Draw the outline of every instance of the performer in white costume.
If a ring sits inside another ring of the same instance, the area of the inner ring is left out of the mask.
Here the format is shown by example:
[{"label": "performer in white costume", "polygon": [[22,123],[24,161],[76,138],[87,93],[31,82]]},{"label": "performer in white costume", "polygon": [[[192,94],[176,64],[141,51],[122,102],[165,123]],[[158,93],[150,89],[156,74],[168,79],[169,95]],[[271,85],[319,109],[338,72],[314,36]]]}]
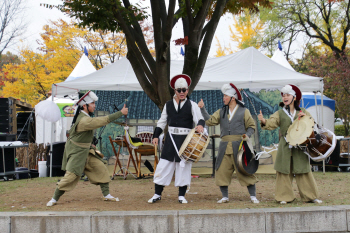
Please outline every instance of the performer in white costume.
[{"label": "performer in white costume", "polygon": [[157,166],[154,177],[155,189],[155,193],[153,197],[147,201],[150,203],[154,203],[161,200],[161,196],[164,186],[169,186],[175,170],[175,186],[179,188],[179,192],[178,199],[180,203],[184,204],[188,201],[184,198],[188,186],[191,181],[191,172],[192,162],[185,162],[180,159],[178,152],[187,135],[193,127],[193,123],[197,124],[196,129],[199,133],[203,132],[203,128],[205,124],[199,108],[196,103],[187,98],[188,88],[191,83],[190,77],[184,74],[174,76],[171,80],[170,85],[175,91],[174,98],[166,103],[163,110],[154,132],[153,139],[153,144],[157,145],[159,136],[163,131],[168,123],[168,132],[166,135],[165,141],[160,160]]}]

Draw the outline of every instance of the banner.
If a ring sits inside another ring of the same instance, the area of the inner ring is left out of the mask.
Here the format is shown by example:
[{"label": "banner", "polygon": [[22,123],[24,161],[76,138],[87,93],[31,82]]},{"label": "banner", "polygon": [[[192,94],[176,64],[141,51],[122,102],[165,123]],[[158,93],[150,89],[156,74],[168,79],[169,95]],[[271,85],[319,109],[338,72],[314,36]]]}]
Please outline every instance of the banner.
[{"label": "banner", "polygon": [[74,116],[74,112],[76,107],[73,103],[57,103],[57,104],[59,108],[61,113],[61,117],[72,117]]}]

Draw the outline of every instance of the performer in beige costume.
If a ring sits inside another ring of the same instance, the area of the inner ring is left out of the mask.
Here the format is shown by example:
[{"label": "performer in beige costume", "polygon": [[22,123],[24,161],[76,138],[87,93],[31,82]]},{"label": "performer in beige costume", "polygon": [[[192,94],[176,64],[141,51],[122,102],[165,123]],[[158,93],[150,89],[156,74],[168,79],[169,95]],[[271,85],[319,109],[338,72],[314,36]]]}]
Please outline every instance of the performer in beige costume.
[{"label": "performer in beige costume", "polygon": [[322,201],[318,199],[318,189],[311,170],[308,156],[299,149],[290,147],[285,140],[285,136],[291,124],[299,117],[310,116],[310,113],[303,108],[299,109],[300,100],[302,96],[301,91],[294,85],[286,85],[281,90],[282,101],[279,105],[284,108],[271,115],[269,119],[264,119],[261,110],[258,119],[260,120],[262,129],[269,130],[273,130],[280,126],[280,135],[281,135],[278,147],[277,155],[274,167],[276,171],[276,176],[275,199],[281,204],[286,204],[287,202],[291,202],[296,198],[292,187],[293,177],[295,177],[301,198],[303,201],[317,203],[322,203]]},{"label": "performer in beige costume", "polygon": [[102,158],[95,153],[95,146],[91,144],[93,139],[93,130],[103,126],[128,113],[128,109],[124,106],[122,110],[107,116],[92,118],[93,113],[95,109],[95,102],[99,98],[91,91],[89,91],[81,97],[78,102],[78,109],[73,119],[73,121],[65,147],[62,163],[62,170],[66,171],[64,177],[58,182],[52,199],[47,204],[47,206],[52,206],[56,204],[59,199],[65,192],[73,190],[77,184],[83,172],[89,179],[90,183],[101,186],[104,201],[119,201],[118,197],[113,197],[109,192],[109,183],[111,180],[107,167],[106,167]]}]

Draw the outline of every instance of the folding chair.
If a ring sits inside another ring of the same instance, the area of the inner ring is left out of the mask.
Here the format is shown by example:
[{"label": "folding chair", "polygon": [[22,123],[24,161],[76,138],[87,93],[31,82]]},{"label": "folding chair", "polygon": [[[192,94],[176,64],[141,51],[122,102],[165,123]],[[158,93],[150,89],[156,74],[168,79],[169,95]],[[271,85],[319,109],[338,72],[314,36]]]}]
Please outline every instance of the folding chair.
[{"label": "folding chair", "polygon": [[[152,137],[153,134],[149,132],[144,132],[136,134],[136,137],[140,138],[142,142],[134,143],[133,143],[127,130],[125,132],[126,138],[129,144],[129,146],[133,148],[137,159],[137,164],[138,170],[137,177],[140,178],[147,176],[153,176],[158,162],[157,151],[157,147],[156,147],[151,143]],[[144,156],[151,156],[149,155],[153,155],[155,156],[154,163],[154,170],[152,173],[148,173],[142,174],[141,171],[141,157]]]},{"label": "folding chair", "polygon": [[[113,151],[116,157],[116,160],[113,173],[112,179],[112,181],[117,174],[118,176],[118,174],[120,170],[121,174],[125,180],[128,174],[129,173],[135,177],[136,179],[136,176],[128,171],[130,163],[130,159],[131,160],[134,166],[136,173],[134,174],[138,174],[138,172],[137,168],[133,155],[132,150],[129,146],[129,144],[126,140],[126,137],[124,136],[121,138],[117,138],[119,139],[112,140],[111,136],[109,136],[109,139],[112,146]],[[128,161],[126,167],[122,166],[119,158],[120,152],[122,147],[126,147],[128,150],[129,154]],[[116,151],[114,144],[115,142],[118,146],[119,145],[118,151]],[[120,168],[118,172],[116,172],[116,169],[119,164],[119,166]],[[137,161],[137,156],[136,159]]]}]

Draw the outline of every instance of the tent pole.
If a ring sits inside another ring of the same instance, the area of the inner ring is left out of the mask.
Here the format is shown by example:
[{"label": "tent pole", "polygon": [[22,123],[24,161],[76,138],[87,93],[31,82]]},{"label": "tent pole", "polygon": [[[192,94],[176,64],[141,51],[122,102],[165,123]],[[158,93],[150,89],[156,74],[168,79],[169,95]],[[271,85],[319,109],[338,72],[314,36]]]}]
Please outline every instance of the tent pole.
[{"label": "tent pole", "polygon": [[303,106],[305,105],[304,101],[304,97],[302,97],[302,108],[306,108]]},{"label": "tent pole", "polygon": [[323,100],[323,90],[321,93],[321,117],[322,127],[324,127],[324,120],[323,109],[324,105]]},{"label": "tent pole", "polygon": [[42,142],[44,145],[44,147],[46,143],[45,142],[45,121],[43,118],[43,136],[42,140],[43,138]]},{"label": "tent pole", "polygon": [[[317,104],[317,96],[316,92],[314,92],[315,100],[316,113],[317,119],[317,124],[319,121],[318,109]],[[323,162],[323,174],[325,174],[325,160],[323,160],[322,164]],[[323,116],[321,119],[323,120]],[[323,127],[323,123],[322,121],[322,125]]]},{"label": "tent pole", "polygon": [[[51,126],[51,130],[50,145],[50,154],[49,152],[50,156],[50,177],[52,177],[52,166],[53,156],[52,158],[53,152],[53,146],[52,144],[53,140],[54,124],[52,121]],[[52,99],[52,102],[54,102],[54,98],[53,87],[52,85],[52,91],[51,89],[52,93],[51,95]]]},{"label": "tent pole", "polygon": [[318,123],[319,122],[319,118],[317,104],[317,99],[316,92],[314,92],[315,101],[316,113],[317,118],[316,122]]},{"label": "tent pole", "polygon": [[[324,123],[323,110],[323,89],[321,92],[321,111],[320,109],[321,113],[321,117],[322,127],[324,127]],[[323,160],[323,174],[325,174],[325,160]]]}]

